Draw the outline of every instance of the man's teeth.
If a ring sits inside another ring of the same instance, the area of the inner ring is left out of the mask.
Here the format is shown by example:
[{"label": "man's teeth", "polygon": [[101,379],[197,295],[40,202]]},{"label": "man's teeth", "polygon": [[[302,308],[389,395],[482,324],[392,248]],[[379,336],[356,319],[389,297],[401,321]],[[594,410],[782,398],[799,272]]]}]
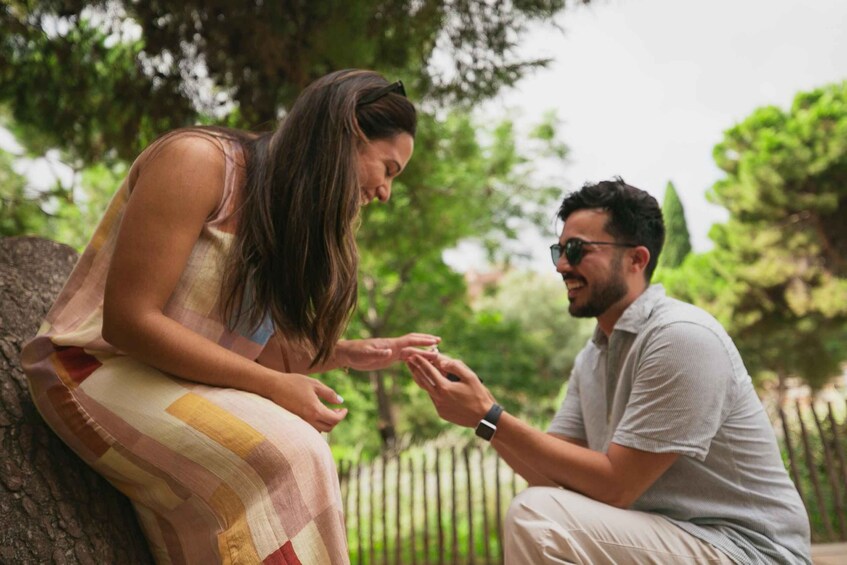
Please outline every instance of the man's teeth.
[{"label": "man's teeth", "polygon": [[584,282],[570,279],[572,280],[566,280],[566,285],[569,290],[575,290],[581,288],[585,286]]}]

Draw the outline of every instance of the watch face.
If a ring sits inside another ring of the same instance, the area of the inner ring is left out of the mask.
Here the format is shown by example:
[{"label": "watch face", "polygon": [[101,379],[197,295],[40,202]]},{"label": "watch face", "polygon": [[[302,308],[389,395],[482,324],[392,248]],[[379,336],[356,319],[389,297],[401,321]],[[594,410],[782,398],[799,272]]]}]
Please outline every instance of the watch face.
[{"label": "watch face", "polygon": [[487,441],[490,441],[494,434],[496,430],[496,426],[485,420],[481,420],[475,430],[475,434],[479,437],[483,438]]}]

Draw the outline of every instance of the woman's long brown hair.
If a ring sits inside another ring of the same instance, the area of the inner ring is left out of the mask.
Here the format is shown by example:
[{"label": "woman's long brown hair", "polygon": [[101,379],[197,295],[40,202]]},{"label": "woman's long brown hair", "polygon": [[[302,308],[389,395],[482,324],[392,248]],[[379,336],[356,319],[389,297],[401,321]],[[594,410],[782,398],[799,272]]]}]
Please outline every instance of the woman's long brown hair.
[{"label": "woman's long brown hair", "polygon": [[356,305],[358,257],[355,234],[361,201],[357,163],[358,148],[370,140],[390,138],[400,133],[416,134],[416,109],[405,97],[393,92],[357,108],[357,100],[388,83],[381,76],[371,71],[347,70],[326,75],[308,86],[300,95],[275,132],[257,136],[237,136],[244,145],[246,160],[246,184],[235,239],[225,266],[221,297],[222,314],[231,327],[257,329],[269,315],[277,329],[290,339],[310,345],[315,354],[313,365],[329,359]]}]

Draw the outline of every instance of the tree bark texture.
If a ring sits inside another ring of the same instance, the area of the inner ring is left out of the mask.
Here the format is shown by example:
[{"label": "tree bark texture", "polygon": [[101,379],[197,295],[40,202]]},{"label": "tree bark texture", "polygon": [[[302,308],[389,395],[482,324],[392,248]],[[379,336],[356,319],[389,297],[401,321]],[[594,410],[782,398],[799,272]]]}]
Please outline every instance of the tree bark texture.
[{"label": "tree bark texture", "polygon": [[0,563],[18,564],[67,563],[93,564],[114,563],[150,564],[152,560],[147,545],[128,500],[78,458],[46,425],[32,403],[19,360],[21,345],[34,334],[75,263],[78,254],[69,247],[39,238],[18,237],[0,239]]},{"label": "tree bark texture", "polygon": [[378,428],[383,444],[384,451],[393,452],[396,448],[396,423],[391,400],[386,389],[385,382],[385,374],[381,371],[373,371],[369,373],[373,389],[376,395],[378,414]]}]

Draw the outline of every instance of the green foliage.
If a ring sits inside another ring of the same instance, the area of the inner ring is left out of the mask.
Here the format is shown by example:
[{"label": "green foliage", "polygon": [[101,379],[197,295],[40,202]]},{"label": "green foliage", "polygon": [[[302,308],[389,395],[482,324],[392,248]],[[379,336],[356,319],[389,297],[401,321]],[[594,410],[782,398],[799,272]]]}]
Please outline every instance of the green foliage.
[{"label": "green foliage", "polygon": [[[565,8],[565,0],[526,0],[510,3],[494,3],[476,0],[328,0],[281,5],[277,2],[219,3],[202,0],[162,0],[158,2],[113,1],[41,0],[32,2],[6,2],[0,8],[0,84],[11,85],[13,92],[0,88],[0,103],[10,101],[17,115],[40,125],[53,120],[57,134],[68,133],[66,110],[76,104],[80,111],[74,135],[101,133],[107,147],[121,148],[134,141],[133,130],[143,125],[146,131],[164,131],[199,115],[229,115],[229,104],[235,105],[236,127],[254,127],[273,121],[307,83],[332,70],[351,67],[376,68],[406,81],[417,99],[429,98],[466,104],[491,96],[547,60],[518,58],[515,50],[530,23],[546,21]],[[31,101],[24,100],[25,85],[35,86]],[[117,93],[122,103],[106,105]],[[438,66],[432,64],[436,49],[440,54]],[[37,107],[43,112],[41,116],[30,110]]]},{"label": "green foliage", "polygon": [[41,232],[46,219],[36,201],[26,196],[26,179],[14,170],[13,165],[15,156],[0,149],[0,236],[25,235]]},{"label": "green foliage", "polygon": [[[464,280],[443,263],[441,252],[472,236],[487,249],[492,260],[507,263],[514,252],[502,243],[515,238],[522,223],[536,223],[549,217],[550,199],[559,191],[534,180],[529,159],[562,159],[568,150],[557,139],[552,115],[532,131],[529,156],[517,150],[512,123],[504,122],[480,134],[465,113],[445,109],[447,103],[464,108],[510,84],[544,61],[517,59],[515,49],[530,22],[546,20],[566,6],[564,0],[529,0],[507,4],[468,0],[302,2],[285,10],[275,2],[231,4],[200,2],[62,1],[9,2],[0,7],[0,104],[10,117],[7,124],[29,155],[38,156],[56,148],[75,179],[34,198],[47,220],[30,230],[79,246],[126,171],[126,164],[155,136],[171,128],[196,122],[248,127],[272,125],[307,83],[332,70],[348,67],[376,68],[390,78],[403,78],[412,98],[423,103],[415,158],[396,186],[389,206],[370,206],[363,213],[360,307],[348,331],[351,337],[395,335],[409,331],[429,331],[444,336],[446,350],[473,356],[471,350],[505,352],[496,363],[487,354],[478,363],[493,374],[516,375],[534,372],[538,364],[527,352],[520,326],[493,313],[473,313],[468,306]],[[351,408],[347,430],[332,433],[335,446],[378,446],[379,437],[372,432],[374,417],[394,412],[390,405],[374,410],[370,389],[379,386],[397,406],[399,432],[429,437],[444,428],[406,373],[400,369],[361,376],[332,375]],[[437,51],[449,68],[431,63]],[[32,196],[10,185],[15,195]]]},{"label": "green foliage", "polygon": [[[790,410],[785,414],[788,437],[783,433],[779,441],[783,461],[804,501],[810,520],[812,541],[818,543],[842,541],[839,515],[847,505],[847,493],[843,479],[847,474],[847,470],[843,466],[846,462],[838,455],[847,453],[847,420],[844,403],[830,403],[826,410],[815,408]],[[793,457],[794,469],[789,454],[789,444]],[[847,519],[842,514],[841,519]]]},{"label": "green foliage", "polygon": [[111,198],[128,172],[128,165],[119,161],[108,165],[104,164],[95,165],[82,170],[78,175],[77,186],[61,191],[54,198],[71,198],[56,206],[57,212],[51,217],[41,235],[67,244],[81,251],[88,242]]},{"label": "green foliage", "polygon": [[101,217],[109,200],[127,174],[128,168],[123,162],[104,163],[86,168],[73,174],[73,178],[67,186],[59,178],[55,178],[52,186],[48,190],[34,191],[28,188],[27,180],[12,169],[13,156],[0,150],[0,236],[27,235],[37,235],[67,244],[81,251],[84,247]]},{"label": "green foliage", "polygon": [[169,129],[194,122],[197,113],[179,93],[180,85],[161,78],[148,77],[138,63],[144,43],[139,41],[125,42],[112,40],[109,33],[84,18],[76,18],[64,33],[47,33],[45,29],[58,26],[57,22],[47,16],[10,18],[8,11],[0,21],[0,104],[7,107],[12,118],[7,125],[30,155],[39,156],[54,148],[59,148],[63,161],[76,170],[87,165],[117,159],[131,159],[157,135]]},{"label": "green foliage", "polygon": [[[284,10],[275,2],[218,5],[201,2],[62,1],[43,0],[32,2],[7,2],[0,6],[0,110],[6,117],[4,122],[31,157],[57,149],[60,160],[78,174],[93,164],[108,166],[133,159],[156,136],[176,127],[198,123],[253,127],[272,124],[308,82],[332,70],[347,67],[377,68],[390,77],[404,78],[414,99],[469,103],[493,94],[545,61],[517,59],[514,50],[530,22],[546,20],[566,6],[564,0],[532,0],[506,5],[464,0],[391,1],[355,0],[302,3]],[[80,238],[70,227],[75,218],[85,222],[86,212],[78,210],[77,186],[57,185],[46,195],[12,185],[4,187],[4,233],[10,234],[40,232],[78,246]],[[431,61],[436,46],[454,67],[438,75]],[[56,216],[60,225],[39,218],[38,207],[45,216]],[[459,152],[450,156],[455,161],[464,158]]]},{"label": "green foliage", "polygon": [[666,231],[665,245],[659,258],[659,266],[670,268],[678,267],[691,251],[690,237],[684,213],[684,209],[676,190],[672,182],[667,182],[662,208]]},{"label": "green foliage", "polygon": [[668,295],[684,300],[707,310],[719,320],[725,327],[731,323],[731,311],[721,299],[732,295],[732,290],[724,268],[720,263],[714,251],[700,254],[689,254],[680,266],[672,269],[659,267],[654,274],[654,281],[664,285]]},{"label": "green foliage", "polygon": [[703,306],[718,317],[727,327],[742,352],[747,367],[755,377],[799,375],[814,387],[840,372],[840,365],[847,357],[847,227],[847,82],[798,94],[789,112],[775,107],[760,108],[742,122],[725,132],[724,140],[714,148],[714,157],[727,176],[713,185],[709,198],[729,209],[730,217],[726,224],[713,226],[710,235],[716,246],[708,255],[688,259],[673,273],[657,273],[673,294]]}]

